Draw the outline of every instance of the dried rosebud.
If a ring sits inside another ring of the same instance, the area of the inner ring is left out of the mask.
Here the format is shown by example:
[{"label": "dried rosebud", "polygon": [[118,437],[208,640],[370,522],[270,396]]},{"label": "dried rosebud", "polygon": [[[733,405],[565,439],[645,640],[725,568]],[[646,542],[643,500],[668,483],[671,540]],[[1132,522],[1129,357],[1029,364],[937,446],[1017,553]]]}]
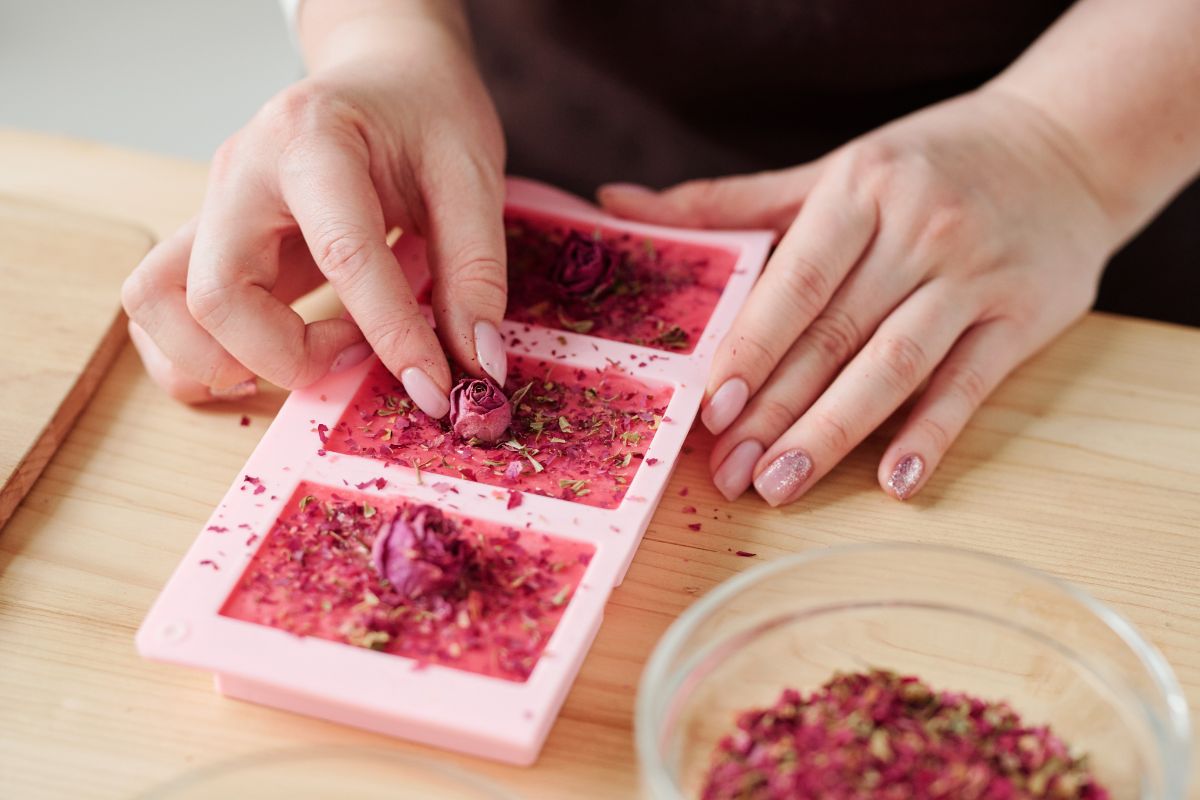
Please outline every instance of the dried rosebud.
[{"label": "dried rosebud", "polygon": [[498,441],[509,427],[512,417],[511,404],[499,385],[489,378],[477,379],[463,379],[451,390],[449,419],[455,433],[461,439],[475,438],[482,442],[491,443]]},{"label": "dried rosebud", "polygon": [[552,268],[551,279],[560,297],[564,299],[575,299],[599,296],[615,283],[618,258],[616,251],[601,240],[572,231],[563,243]]},{"label": "dried rosebud", "polygon": [[439,510],[424,504],[399,513],[379,531],[372,546],[371,559],[376,571],[401,595],[411,598],[446,590],[458,584],[465,568],[465,554],[462,541],[457,537],[457,528],[447,521]]}]

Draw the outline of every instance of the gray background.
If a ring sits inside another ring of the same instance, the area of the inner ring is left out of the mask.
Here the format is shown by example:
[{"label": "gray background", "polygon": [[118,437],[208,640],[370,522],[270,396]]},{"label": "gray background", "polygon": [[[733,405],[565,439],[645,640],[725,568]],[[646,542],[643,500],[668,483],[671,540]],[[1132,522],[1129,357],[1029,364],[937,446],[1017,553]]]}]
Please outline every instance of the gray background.
[{"label": "gray background", "polygon": [[302,74],[278,0],[0,0],[0,126],[53,132],[206,161],[220,142],[242,125],[267,98]]}]

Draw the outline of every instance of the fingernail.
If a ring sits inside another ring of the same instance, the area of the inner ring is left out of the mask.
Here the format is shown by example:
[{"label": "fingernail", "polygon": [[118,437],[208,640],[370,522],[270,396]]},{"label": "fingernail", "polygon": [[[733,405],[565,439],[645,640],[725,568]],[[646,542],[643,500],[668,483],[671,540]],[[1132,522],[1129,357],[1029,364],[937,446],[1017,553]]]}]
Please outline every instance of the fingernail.
[{"label": "fingernail", "polygon": [[489,321],[480,321],[475,324],[474,329],[476,348],[476,354],[481,368],[499,384],[503,387],[507,372],[507,356],[502,338],[496,326]]},{"label": "fingernail", "polygon": [[790,500],[796,493],[812,472],[812,461],[806,453],[800,450],[793,450],[785,453],[774,460],[753,482],[758,493],[772,506],[778,506]]},{"label": "fingernail", "polygon": [[749,387],[745,380],[737,377],[725,381],[714,393],[701,415],[702,423],[714,434],[719,434],[731,424],[743,410],[749,398]]},{"label": "fingernail", "polygon": [[751,483],[753,467],[764,452],[764,447],[755,440],[748,440],[740,443],[728,454],[713,475],[714,484],[727,500],[732,502],[744,493]]},{"label": "fingernail", "polygon": [[449,410],[449,401],[447,396],[441,392],[432,379],[423,371],[416,367],[411,367],[401,371],[401,381],[408,395],[423,412],[432,418],[439,419],[446,415]]},{"label": "fingernail", "polygon": [[605,194],[614,193],[622,193],[639,197],[649,197],[657,195],[657,192],[643,185],[619,182],[604,184],[599,188],[597,194],[602,199]]},{"label": "fingernail", "polygon": [[330,374],[340,373],[360,363],[372,353],[371,346],[366,342],[360,342],[345,349],[335,357],[329,369]]},{"label": "fingernail", "polygon": [[901,459],[895,467],[887,483],[887,486],[899,500],[904,500],[914,491],[922,476],[925,466],[922,458],[915,454],[910,454]]},{"label": "fingernail", "polygon": [[237,400],[242,399],[256,395],[258,391],[258,387],[257,380],[252,378],[229,387],[222,389],[209,388],[209,394],[214,398],[220,400]]}]

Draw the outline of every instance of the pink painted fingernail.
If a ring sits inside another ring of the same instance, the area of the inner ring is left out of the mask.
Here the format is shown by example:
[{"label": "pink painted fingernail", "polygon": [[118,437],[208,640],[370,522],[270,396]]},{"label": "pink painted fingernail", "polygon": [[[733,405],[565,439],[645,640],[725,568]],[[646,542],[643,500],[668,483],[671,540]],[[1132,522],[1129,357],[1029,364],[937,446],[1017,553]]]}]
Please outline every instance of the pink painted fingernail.
[{"label": "pink painted fingernail", "polygon": [[447,414],[449,410],[449,400],[447,395],[443,394],[431,378],[423,371],[416,367],[409,367],[401,372],[401,381],[408,395],[419,408],[428,416],[439,419]]},{"label": "pink painted fingernail", "polygon": [[499,384],[503,386],[507,373],[507,356],[502,338],[496,326],[489,321],[480,321],[475,324],[474,329],[476,348],[476,354],[481,368]]},{"label": "pink painted fingernail", "polygon": [[738,378],[732,378],[725,381],[714,393],[701,415],[702,423],[714,434],[719,434],[729,426],[743,410],[749,398],[749,387],[745,380]]},{"label": "pink painted fingernail", "polygon": [[258,391],[257,379],[250,379],[223,389],[209,388],[209,394],[215,399],[229,401],[243,399],[256,395]]},{"label": "pink painted fingernail", "polygon": [[335,357],[329,369],[330,374],[339,373],[359,364],[372,353],[372,347],[366,342],[360,342],[345,349]]},{"label": "pink painted fingernail", "polygon": [[914,453],[904,457],[897,463],[887,483],[887,486],[899,500],[906,500],[914,490],[921,479],[925,466],[922,458]]},{"label": "pink painted fingernail", "polygon": [[753,467],[764,452],[764,447],[755,440],[748,440],[740,443],[729,453],[713,475],[713,482],[726,499],[732,502],[744,493],[751,483]]},{"label": "pink painted fingernail", "polygon": [[776,458],[753,482],[758,493],[772,506],[777,506],[787,502],[793,497],[812,472],[812,460],[803,450],[791,450]]}]

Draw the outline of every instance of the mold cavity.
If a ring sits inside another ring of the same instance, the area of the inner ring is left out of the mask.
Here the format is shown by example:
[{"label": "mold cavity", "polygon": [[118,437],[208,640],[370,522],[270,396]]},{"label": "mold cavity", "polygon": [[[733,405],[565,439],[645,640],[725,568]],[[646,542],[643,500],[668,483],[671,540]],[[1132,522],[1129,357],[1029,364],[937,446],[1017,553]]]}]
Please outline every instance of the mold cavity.
[{"label": "mold cavity", "polygon": [[[738,252],[728,248],[637,236],[616,228],[588,226],[553,216],[524,211],[509,211],[505,217],[507,247],[509,300],[506,316],[510,320],[583,333],[610,340],[684,353],[692,353],[734,269]],[[430,302],[428,287],[421,295],[423,303]]]},{"label": "mold cavity", "polygon": [[224,616],[277,628],[296,635],[317,637],[416,659],[419,664],[438,664],[516,682],[527,680],[575,591],[595,550],[589,544],[488,522],[396,498],[383,498],[303,482],[296,491],[221,609]]},{"label": "mold cavity", "polygon": [[514,404],[510,427],[497,443],[486,444],[457,437],[446,420],[433,420],[411,403],[398,380],[379,363],[371,369],[338,423],[329,431],[320,430],[321,446],[330,451],[363,456],[420,470],[422,474],[450,475],[504,488],[562,499],[602,508],[618,507],[636,471],[647,464],[644,454],[660,425],[672,392],[670,386],[653,385],[631,377],[615,367],[587,369],[510,354],[508,379],[504,391]]},{"label": "mold cavity", "polygon": [[549,216],[511,211],[505,219],[509,270],[509,319],[576,331],[611,340],[688,353],[694,349],[733,270],[737,254],[726,249],[655,238],[638,237],[618,229],[586,227]]}]

